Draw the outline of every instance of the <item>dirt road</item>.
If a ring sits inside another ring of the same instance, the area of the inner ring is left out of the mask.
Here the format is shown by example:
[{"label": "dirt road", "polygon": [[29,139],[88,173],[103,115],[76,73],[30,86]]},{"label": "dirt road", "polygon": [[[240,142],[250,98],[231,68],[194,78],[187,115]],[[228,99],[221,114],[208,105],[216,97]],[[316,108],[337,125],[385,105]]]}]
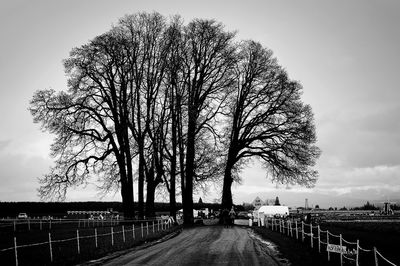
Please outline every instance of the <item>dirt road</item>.
[{"label": "dirt road", "polygon": [[214,265],[288,265],[285,261],[279,258],[277,253],[273,247],[259,239],[248,229],[237,226],[230,228],[225,228],[221,226],[203,226],[183,230],[179,235],[169,240],[149,247],[144,249],[134,251],[116,258],[102,265],[205,265],[209,266]]}]

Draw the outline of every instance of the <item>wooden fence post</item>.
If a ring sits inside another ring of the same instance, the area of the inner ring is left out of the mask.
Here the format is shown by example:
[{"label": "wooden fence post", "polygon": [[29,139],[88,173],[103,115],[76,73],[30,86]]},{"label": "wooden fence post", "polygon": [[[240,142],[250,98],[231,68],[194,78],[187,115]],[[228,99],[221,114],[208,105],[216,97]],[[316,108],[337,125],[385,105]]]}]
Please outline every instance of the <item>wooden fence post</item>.
[{"label": "wooden fence post", "polygon": [[133,223],[132,225],[132,234],[134,241],[135,239],[135,227]]},{"label": "wooden fence post", "polygon": [[302,242],[304,242],[304,224],[303,220],[301,225],[302,229]]},{"label": "wooden fence post", "polygon": [[111,235],[112,247],[114,244],[114,238],[113,231],[113,227],[111,227]]},{"label": "wooden fence post", "polygon": [[76,231],[77,241],[77,251],[79,255],[80,253],[80,249],[79,234],[79,230]]},{"label": "wooden fence post", "polygon": [[295,220],[296,234],[296,238],[298,241],[298,227],[297,220]]},{"label": "wooden fence post", "polygon": [[97,233],[97,228],[95,228],[95,245],[96,249],[98,246]]},{"label": "wooden fence post", "polygon": [[287,226],[287,234],[289,237],[290,233],[290,227],[289,220],[286,222]]},{"label": "wooden fence post", "polygon": [[122,225],[123,241],[125,244],[125,234],[124,225]]},{"label": "wooden fence post", "polygon": [[142,239],[144,237],[143,228],[143,223],[141,223],[141,231]]},{"label": "wooden fence post", "polygon": [[[326,234],[327,240],[327,248],[329,245],[329,234],[328,230]],[[330,260],[330,253],[327,249],[327,256],[329,262]]]},{"label": "wooden fence post", "polygon": [[373,247],[374,258],[375,262],[375,266],[378,266],[378,262],[377,251],[376,247]]},{"label": "wooden fence post", "polygon": [[310,225],[310,235],[311,247],[312,250],[313,246],[313,241],[314,243],[313,238],[313,227],[311,223]]},{"label": "wooden fence post", "polygon": [[320,254],[321,252],[321,247],[320,243],[321,245],[320,238],[320,227],[318,224],[317,228],[318,236],[318,250]]},{"label": "wooden fence post", "polygon": [[[17,244],[16,237],[14,237],[14,246],[15,260],[15,265],[18,266],[18,257],[17,248]],[[15,221],[14,222],[15,224]]]},{"label": "wooden fence post", "polygon": [[16,221],[15,220],[13,221],[14,233],[16,230]]},{"label": "wooden fence post", "polygon": [[340,255],[340,265],[342,266],[343,264],[343,260],[342,245],[342,234],[340,234],[340,252],[341,250]]},{"label": "wooden fence post", "polygon": [[28,231],[32,230],[31,229],[30,223],[30,219],[28,219]]},{"label": "wooden fence post", "polygon": [[148,222],[146,222],[146,235],[147,237],[149,233]]},{"label": "wooden fence post", "polygon": [[359,266],[359,241],[357,238],[357,242],[356,257],[356,266]]},{"label": "wooden fence post", "polygon": [[52,245],[51,238],[51,234],[49,231],[48,235],[49,239],[49,245],[50,257],[50,261],[53,262],[53,258]]}]

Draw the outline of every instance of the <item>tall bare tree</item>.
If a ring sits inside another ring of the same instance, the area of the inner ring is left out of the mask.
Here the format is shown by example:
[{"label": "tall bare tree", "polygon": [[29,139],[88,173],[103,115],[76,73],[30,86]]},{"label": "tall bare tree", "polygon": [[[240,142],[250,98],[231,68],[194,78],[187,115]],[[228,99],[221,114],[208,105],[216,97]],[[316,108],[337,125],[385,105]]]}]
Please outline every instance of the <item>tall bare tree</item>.
[{"label": "tall bare tree", "polygon": [[231,70],[235,59],[234,54],[234,48],[232,45],[233,33],[225,31],[222,25],[212,20],[193,20],[184,28],[184,45],[182,55],[182,78],[184,87],[187,92],[187,112],[188,110],[185,176],[182,183],[184,223],[189,224],[193,223],[193,182],[195,175],[196,136],[203,130],[208,130],[214,133],[214,128],[212,124],[222,105],[225,99],[224,90],[231,85],[232,81],[231,76]]},{"label": "tall bare tree", "polygon": [[[314,144],[316,140],[311,108],[300,101],[301,86],[290,79],[272,56],[272,52],[251,41],[245,42],[240,47],[233,43],[234,33],[225,31],[223,25],[213,20],[195,19],[185,26],[178,16],[168,22],[159,13],[139,13],[125,16],[109,31],[79,48],[73,49],[65,64],[69,80],[69,91],[57,93],[52,90],[42,90],[35,93],[30,108],[35,122],[42,124],[42,128],[57,135],[51,151],[56,160],[56,166],[41,181],[39,192],[42,196],[64,198],[67,189],[87,182],[91,176],[98,176],[103,189],[107,191],[120,187],[126,217],[133,217],[133,168],[137,163],[138,183],[138,206],[139,218],[144,216],[144,196],[146,183],[146,215],[154,215],[154,202],[157,187],[164,181],[170,194],[171,215],[175,214],[177,187],[181,188],[185,224],[193,223],[193,192],[195,188],[204,188],[208,181],[215,182],[221,174],[221,165],[225,165],[223,195],[224,208],[232,205],[231,186],[240,169],[250,158],[259,157],[272,174],[273,181],[293,184],[311,185],[316,181],[317,172],[311,169],[320,152]],[[228,123],[224,136],[229,136],[228,140],[221,142],[221,133],[224,126],[221,114],[227,111]],[[221,161],[223,154],[223,144],[228,152],[225,161]]]},{"label": "tall bare tree", "polygon": [[182,68],[182,63],[180,51],[182,50],[183,41],[182,38],[182,32],[183,22],[179,16],[175,16],[172,21],[166,33],[169,44],[167,59],[168,63],[166,74],[166,80],[165,84],[166,90],[166,98],[169,103],[169,112],[170,118],[166,126],[171,130],[166,130],[171,133],[166,137],[169,137],[170,141],[165,142],[166,158],[169,163],[167,168],[168,176],[164,175],[165,183],[167,189],[169,193],[170,209],[170,214],[172,217],[176,217],[176,184],[178,173],[178,167],[183,174],[184,170],[184,160],[179,165],[178,161],[179,147],[183,147],[184,139],[182,132],[183,132],[180,121],[184,114],[182,100],[182,83],[179,74]]},{"label": "tall bare tree", "polygon": [[250,159],[255,157],[260,159],[271,175],[273,182],[285,184],[296,184],[311,186],[315,183],[318,173],[312,169],[320,153],[319,149],[315,146],[316,138],[314,121],[311,106],[302,103],[300,96],[302,88],[300,84],[289,79],[287,74],[277,63],[270,50],[263,48],[260,44],[253,41],[242,42],[238,55],[239,59],[235,73],[235,91],[230,97],[230,106],[228,110],[229,117],[227,132],[229,139],[227,143],[227,156],[224,177],[222,203],[223,207],[232,207],[232,196],[231,187],[235,177],[246,162]]},{"label": "tall bare tree", "polygon": [[126,217],[133,217],[134,213],[133,204],[133,176],[131,160],[134,155],[134,150],[129,132],[128,123],[129,119],[128,94],[129,88],[132,84],[125,66],[126,58],[125,54],[121,51],[120,45],[125,41],[113,30],[98,37],[79,48],[73,49],[69,59],[65,60],[65,66],[69,79],[68,83],[69,87],[68,92],[57,93],[52,90],[40,90],[35,93],[30,104],[30,110],[36,123],[42,123],[42,128],[56,135],[56,138],[51,148],[52,156],[56,158],[56,164],[47,175],[40,179],[41,186],[39,190],[40,197],[55,197],[63,200],[68,188],[86,183],[91,174],[95,174],[102,179],[103,189],[111,190],[115,185],[120,186],[124,212]]},{"label": "tall bare tree", "polygon": [[[154,139],[148,138],[151,133],[151,124],[155,117],[157,111],[156,106],[162,87],[166,65],[165,57],[167,53],[166,38],[165,31],[167,27],[165,19],[161,14],[155,13],[140,13],[126,16],[120,20],[118,28],[120,32],[127,40],[124,52],[128,55],[126,65],[131,75],[132,83],[132,88],[130,96],[131,108],[131,115],[128,125],[137,144],[138,154],[139,159],[138,166],[138,199],[139,217],[144,217],[144,183],[146,179],[154,178],[153,157],[148,155],[154,151],[152,146]],[[148,196],[151,196],[155,188],[152,180],[147,180]]]}]

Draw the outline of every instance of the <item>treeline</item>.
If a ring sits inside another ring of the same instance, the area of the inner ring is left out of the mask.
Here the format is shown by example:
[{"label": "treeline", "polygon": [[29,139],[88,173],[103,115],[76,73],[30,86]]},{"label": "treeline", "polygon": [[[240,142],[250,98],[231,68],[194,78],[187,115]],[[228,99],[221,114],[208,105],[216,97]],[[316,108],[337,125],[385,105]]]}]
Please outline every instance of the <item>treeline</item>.
[{"label": "treeline", "polygon": [[357,210],[379,210],[382,208],[378,208],[380,207],[373,205],[375,204],[371,204],[368,200],[367,203],[360,207],[355,207],[352,209]]},{"label": "treeline", "polygon": [[64,63],[68,81],[68,89],[60,92],[50,89],[38,90],[30,101],[30,110],[35,122],[41,124],[42,129],[56,135],[50,150],[55,162],[49,173],[40,178],[39,194],[44,198],[64,200],[67,190],[91,182],[95,179],[104,193],[119,190],[122,198],[122,207],[126,217],[134,217],[137,210],[139,217],[155,215],[155,200],[160,192],[169,198],[171,216],[177,208],[177,195],[181,196],[185,224],[193,224],[193,194],[215,182],[222,183],[221,203],[226,209],[232,206],[232,184],[240,180],[240,171],[254,158],[259,158],[273,182],[289,185],[296,184],[311,186],[315,183],[318,173],[313,168],[320,152],[315,145],[316,139],[314,120],[311,107],[301,101],[302,87],[298,82],[290,79],[284,68],[279,65],[271,50],[252,40],[242,41],[235,39],[235,33],[227,31],[222,24],[214,20],[195,19],[186,24],[179,16],[168,18],[155,13],[140,13],[123,17],[112,29],[96,37],[80,47],[74,48]]},{"label": "treeline", "polygon": [[[106,211],[109,209],[122,213],[123,209],[121,202],[101,202],[90,201],[86,202],[0,202],[0,217],[15,217],[20,213],[27,213],[29,217],[41,217],[45,216],[60,217],[67,215],[67,211]],[[221,204],[211,203],[194,203],[194,208],[197,209],[209,208],[215,211],[221,208]],[[170,212],[170,207],[169,203],[154,202],[155,212],[161,212],[167,214]],[[176,205],[176,211],[182,209],[182,204],[178,202]],[[136,208],[138,203],[134,203]]]}]

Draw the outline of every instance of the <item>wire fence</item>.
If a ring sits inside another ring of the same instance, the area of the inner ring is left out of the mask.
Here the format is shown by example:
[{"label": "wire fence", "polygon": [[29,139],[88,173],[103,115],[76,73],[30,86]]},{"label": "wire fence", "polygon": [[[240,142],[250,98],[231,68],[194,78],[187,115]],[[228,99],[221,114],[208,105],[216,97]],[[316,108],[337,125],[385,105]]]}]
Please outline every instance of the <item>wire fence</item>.
[{"label": "wire fence", "polygon": [[332,233],[327,230],[321,230],[320,226],[318,225],[307,224],[301,221],[270,218],[266,218],[264,219],[259,219],[258,226],[264,226],[274,231],[277,231],[305,243],[309,243],[311,248],[317,248],[319,253],[326,250],[327,256],[327,260],[330,261],[333,254],[338,254],[340,265],[347,264],[352,264],[358,266],[360,266],[360,258],[368,253],[373,259],[375,266],[381,265],[381,262],[385,262],[388,265],[396,266],[397,265],[386,258],[374,247],[371,249],[365,249],[360,246],[359,240],[353,242],[345,240],[341,234],[337,235]]},{"label": "wire fence", "polygon": [[[46,261],[52,263],[58,258],[55,256],[80,256],[83,249],[87,250],[94,253],[92,248],[106,250],[114,250],[113,247],[117,245],[124,246],[153,237],[161,232],[169,230],[174,222],[172,218],[167,219],[143,220],[133,220],[129,221],[125,220],[101,221],[96,221],[84,219],[73,221],[69,220],[49,221],[47,224],[42,221],[29,221],[7,224],[15,231],[23,227],[33,232],[44,230],[44,228],[54,228],[55,221],[59,224],[68,225],[69,229],[67,233],[61,229],[59,230],[47,231],[46,240],[43,240],[43,231],[41,234],[42,241],[31,243],[22,244],[24,239],[13,237],[13,246],[6,247],[0,249],[0,255],[7,253],[13,253],[13,263],[11,264],[9,258],[8,264],[18,266],[22,264],[21,259],[26,263],[27,258],[23,258],[28,248],[39,247],[41,254],[47,257]],[[56,238],[58,232],[64,238]],[[22,236],[28,237],[29,233]],[[76,229],[70,225],[76,226]],[[39,258],[43,261],[44,258]]]},{"label": "wire fence", "polygon": [[[4,219],[0,220],[0,230],[11,230],[15,232],[20,231],[28,231],[37,229],[42,230],[48,230],[55,229],[66,226],[69,227],[83,228],[94,227],[106,227],[118,225],[122,221],[127,221],[123,220],[114,218],[106,219],[95,219],[91,218],[81,219],[56,219]],[[144,222],[149,220],[130,220],[127,222]]]}]

